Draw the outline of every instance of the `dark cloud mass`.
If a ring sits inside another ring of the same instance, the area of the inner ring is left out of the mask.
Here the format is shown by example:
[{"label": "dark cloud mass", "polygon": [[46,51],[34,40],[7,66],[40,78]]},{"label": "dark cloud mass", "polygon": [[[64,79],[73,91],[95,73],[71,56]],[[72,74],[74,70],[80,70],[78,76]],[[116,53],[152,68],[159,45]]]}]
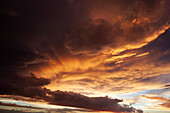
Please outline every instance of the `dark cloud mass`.
[{"label": "dark cloud mass", "polygon": [[52,91],[54,92],[49,92],[47,93],[51,96],[46,100],[51,104],[67,106],[77,107],[82,108],[91,109],[97,111],[105,111],[122,112],[133,112],[138,111],[140,113],[140,110],[136,110],[136,109],[128,105],[119,105],[118,103],[123,101],[124,100],[117,99],[113,99],[106,97],[89,97],[76,93],[70,92],[56,91]]},{"label": "dark cloud mass", "polygon": [[[0,83],[0,90],[1,90],[0,94],[4,94],[19,95],[32,97],[36,96],[40,96],[44,95],[44,92],[43,92],[41,87],[50,83],[50,80],[48,79],[42,78],[38,78],[32,73],[29,74],[26,70],[28,69],[30,65],[35,65],[39,64],[40,65],[44,63],[48,62],[48,59],[45,57],[36,53],[32,50],[26,47],[18,45],[19,44],[13,43],[11,43],[10,40],[6,46],[6,43],[1,44],[0,50],[1,52],[0,59],[1,57],[1,62],[0,66],[1,70],[0,72],[1,76]],[[24,72],[25,70],[25,74]]]},{"label": "dark cloud mass", "polygon": [[[138,65],[142,60],[142,63],[152,64],[154,68],[168,65],[170,61],[170,48],[169,44],[170,40],[170,34],[169,29],[164,33],[158,37],[151,37],[159,35],[159,31],[167,29],[170,22],[170,0],[49,0],[1,0],[0,3],[0,95],[14,95],[43,100],[53,105],[58,105],[74,107],[89,109],[95,111],[128,112],[136,112],[141,113],[144,111],[133,108],[132,105],[120,104],[123,100],[106,97],[90,97],[71,91],[62,91],[55,89],[49,89],[50,86],[53,82],[56,88],[61,86],[56,83],[52,78],[61,80],[57,83],[67,82],[67,78],[77,83],[90,87],[94,90],[104,89],[105,87],[111,85],[103,79],[105,75],[120,71],[127,71],[130,66]],[[109,81],[116,84],[119,81],[127,79],[135,80],[142,83],[156,82],[168,84],[164,87],[169,88],[167,77],[170,75],[163,74],[158,76],[145,76],[129,79],[129,75],[124,77],[115,76],[115,77],[108,76]],[[106,62],[105,57],[111,58],[133,52],[139,55],[142,53],[150,52],[146,57],[139,58],[135,56],[125,58],[120,64],[115,61]],[[109,91],[116,91],[128,89],[132,89],[131,85],[126,87],[113,85],[111,86]],[[102,56],[104,51],[111,50],[121,52],[118,55]],[[169,107],[169,101],[167,101],[159,106]],[[89,92],[90,90],[86,94],[96,94],[96,92]],[[90,59],[94,57],[98,57],[93,61]],[[44,75],[38,75],[41,70]],[[52,77],[51,71],[57,77]],[[91,78],[91,72],[96,78]],[[87,60],[87,67],[83,63]],[[102,61],[97,62],[101,57]],[[50,73],[48,76],[45,72]],[[87,74],[84,70],[88,70]],[[139,68],[134,71],[137,72]],[[148,37],[152,38],[151,41]]]},{"label": "dark cloud mass", "polygon": [[[169,14],[168,9],[169,10],[168,6],[169,2],[167,1],[156,0],[154,1],[147,1],[143,0],[135,1],[130,1],[126,0],[128,1],[121,1],[125,3],[127,2],[128,6],[122,3],[116,3],[116,1],[109,1],[105,3],[103,2],[105,1],[101,1],[97,4],[92,3],[95,1],[89,2],[91,3],[89,7],[93,7],[94,10],[100,7],[102,17],[93,18],[88,22],[86,24],[82,25],[74,30],[73,31],[68,38],[65,45],[69,50],[72,54],[76,54],[95,55],[100,53],[104,50],[110,48],[116,49],[121,47],[125,47],[127,45],[133,45],[138,42],[144,41],[151,34],[155,32],[156,32],[169,23]],[[114,14],[114,10],[118,10],[121,11],[120,14]],[[112,11],[113,9],[113,15],[106,15],[110,10]],[[106,5],[101,8],[100,6],[100,2],[104,4]],[[111,7],[116,7],[116,5],[121,5],[115,9]],[[162,15],[166,13],[168,13],[167,15]]]},{"label": "dark cloud mass", "polygon": [[[41,65],[41,63],[47,63],[48,59],[45,57],[40,55],[32,50],[32,49],[21,46],[16,43],[10,43],[9,47],[4,44],[1,45],[1,58],[2,62],[0,66],[1,66],[2,71],[1,69],[0,89],[0,93],[1,95],[5,94],[10,95],[19,95],[27,97],[29,97],[37,99],[41,99],[45,101],[50,103],[50,104],[67,106],[84,108],[89,109],[100,111],[107,111],[128,112],[134,112],[137,110],[132,107],[127,106],[129,105],[124,105],[122,106],[117,103],[122,102],[122,100],[115,99],[111,99],[107,97],[94,97],[92,98],[75,93],[71,92],[55,91],[50,91],[49,89],[43,88],[42,87],[42,86],[50,84],[50,79],[41,78],[35,77],[37,76],[32,73],[28,73],[24,75],[22,72],[28,68],[29,68],[29,65],[34,65],[38,64]],[[90,80],[86,79],[81,80],[84,81],[88,82]]]},{"label": "dark cloud mass", "polygon": [[[97,54],[104,48],[110,45],[111,46],[117,46],[115,45],[111,45],[115,42],[116,44],[116,39],[114,39],[114,36],[121,36],[122,33],[120,27],[119,29],[119,25],[111,25],[106,21],[102,19],[100,20],[96,20],[95,22],[91,21],[86,25],[85,25],[81,28],[79,28],[73,32],[66,43],[66,48],[67,48],[72,52],[70,53],[77,54],[89,54],[93,55]],[[72,40],[69,40],[70,39]]]}]

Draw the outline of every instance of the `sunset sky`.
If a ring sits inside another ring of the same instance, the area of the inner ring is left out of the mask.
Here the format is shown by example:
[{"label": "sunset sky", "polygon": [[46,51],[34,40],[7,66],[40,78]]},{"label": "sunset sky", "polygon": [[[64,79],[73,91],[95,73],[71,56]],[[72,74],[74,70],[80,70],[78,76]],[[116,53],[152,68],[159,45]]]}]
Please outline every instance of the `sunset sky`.
[{"label": "sunset sky", "polygon": [[170,111],[170,0],[0,0],[0,78],[0,113],[169,113]]}]

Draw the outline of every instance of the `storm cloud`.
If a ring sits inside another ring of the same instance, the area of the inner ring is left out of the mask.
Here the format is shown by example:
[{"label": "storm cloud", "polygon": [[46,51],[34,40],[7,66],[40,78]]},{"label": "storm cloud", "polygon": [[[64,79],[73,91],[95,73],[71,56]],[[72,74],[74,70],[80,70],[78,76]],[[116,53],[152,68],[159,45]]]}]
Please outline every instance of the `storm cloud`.
[{"label": "storm cloud", "polygon": [[[69,49],[69,51],[73,54],[96,55],[107,49],[112,48],[112,49],[125,48],[133,49],[137,44],[141,45],[147,42],[146,39],[152,36],[150,35],[163,29],[163,27],[167,26],[169,22],[169,15],[164,15],[165,13],[169,13],[168,11],[169,9],[167,5],[170,1],[145,1],[141,0],[137,1],[122,1],[119,3],[115,1],[109,1],[105,2],[101,0],[101,1],[96,4],[94,3],[97,1],[91,1],[89,7],[93,7],[91,12],[89,13],[92,13],[99,10],[100,11],[99,15],[95,14],[93,14],[97,16],[95,17],[91,17],[90,21],[74,29],[72,33],[69,35],[65,45],[65,47]],[[121,12],[114,14],[114,10],[119,11]],[[103,2],[104,6],[102,7],[101,5]],[[128,6],[124,5],[128,2]]]},{"label": "storm cloud", "polygon": [[[109,98],[117,94],[118,98],[122,94],[130,93],[150,88],[152,90],[167,85],[165,88],[169,88],[168,85],[170,54],[170,33],[169,29],[170,21],[170,0],[81,0],[32,0],[26,1],[20,0],[2,0],[0,3],[0,64],[0,95],[19,96],[28,97],[37,100],[43,100],[49,104],[74,107],[88,109],[95,111],[128,112],[137,112],[142,113],[142,110],[138,110],[130,105],[122,104],[123,100],[119,99]],[[169,107],[169,102],[165,101],[160,106]],[[108,94],[109,96],[103,97]]]},{"label": "storm cloud", "polygon": [[[106,111],[123,112],[133,112],[137,111],[136,109],[131,106],[127,105],[121,105],[117,103],[124,101],[123,100],[117,99],[112,99],[106,96],[107,97],[88,97],[77,93],[71,92],[55,91],[51,92],[46,92],[50,95],[48,99],[47,100],[50,104],[61,105],[65,106],[69,106],[83,108],[89,109],[97,111]],[[140,109],[139,111],[141,111]]]}]

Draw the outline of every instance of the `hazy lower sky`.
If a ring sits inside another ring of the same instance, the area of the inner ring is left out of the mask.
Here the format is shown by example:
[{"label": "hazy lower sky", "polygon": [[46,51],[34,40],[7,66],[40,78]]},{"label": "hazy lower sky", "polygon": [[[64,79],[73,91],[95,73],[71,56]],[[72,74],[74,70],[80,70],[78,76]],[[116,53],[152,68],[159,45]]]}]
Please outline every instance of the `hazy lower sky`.
[{"label": "hazy lower sky", "polygon": [[34,112],[39,113],[99,113],[166,113],[170,112],[170,21],[170,0],[1,0],[0,3],[0,83],[0,112],[19,113],[30,113]]}]

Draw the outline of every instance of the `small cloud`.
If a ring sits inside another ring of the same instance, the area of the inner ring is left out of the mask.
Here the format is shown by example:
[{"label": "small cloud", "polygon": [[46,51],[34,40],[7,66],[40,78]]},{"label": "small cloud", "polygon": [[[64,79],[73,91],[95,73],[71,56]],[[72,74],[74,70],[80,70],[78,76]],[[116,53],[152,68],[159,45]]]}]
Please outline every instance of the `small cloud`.
[{"label": "small cloud", "polygon": [[162,104],[158,104],[158,105],[163,107],[166,108],[170,108],[170,99],[162,97],[156,97],[158,96],[153,97],[149,97],[149,96],[142,95],[142,97],[149,99],[152,99],[157,100],[162,102]]},{"label": "small cloud", "polygon": [[139,57],[144,56],[149,54],[149,52],[145,52],[147,53],[143,53],[136,56],[134,57]]}]

